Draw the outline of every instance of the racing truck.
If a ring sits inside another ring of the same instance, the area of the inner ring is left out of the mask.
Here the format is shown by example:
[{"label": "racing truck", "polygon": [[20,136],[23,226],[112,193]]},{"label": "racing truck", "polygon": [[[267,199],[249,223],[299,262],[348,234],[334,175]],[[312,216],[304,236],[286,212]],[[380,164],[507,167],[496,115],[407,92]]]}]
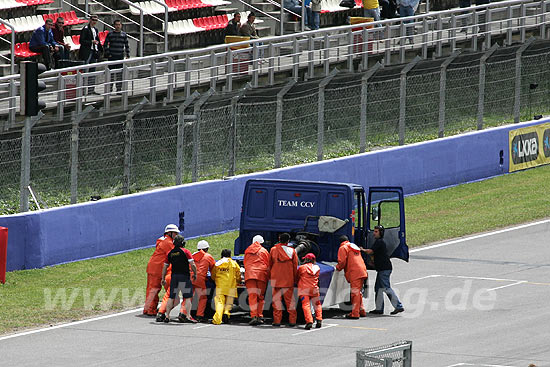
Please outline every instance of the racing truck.
[{"label": "racing truck", "polygon": [[[235,240],[234,255],[243,254],[255,235],[262,235],[265,241],[263,246],[268,250],[277,243],[279,234],[286,232],[291,235],[290,246],[294,247],[300,260],[308,253],[313,253],[321,270],[319,281],[323,308],[339,305],[342,309],[348,303],[350,294],[349,284],[345,281],[343,273],[335,271],[340,235],[347,235],[350,241],[363,248],[369,248],[374,242],[373,230],[375,225],[383,225],[385,229],[384,239],[387,245],[388,255],[408,262],[409,254],[406,240],[403,192],[402,187],[370,187],[367,192],[361,185],[347,183],[297,181],[270,179],[251,179],[246,183],[243,197],[239,237]],[[266,294],[266,305],[270,304],[267,298],[270,294],[269,290]],[[242,260],[243,256],[238,256],[236,260]],[[368,259],[364,256],[364,261],[368,264]]]}]

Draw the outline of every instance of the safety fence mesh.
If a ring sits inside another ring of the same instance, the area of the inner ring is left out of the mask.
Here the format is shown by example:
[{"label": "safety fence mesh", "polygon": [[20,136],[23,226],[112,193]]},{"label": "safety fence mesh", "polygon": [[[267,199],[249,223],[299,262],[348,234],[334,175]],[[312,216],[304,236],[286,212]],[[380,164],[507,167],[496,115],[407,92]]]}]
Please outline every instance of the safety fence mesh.
[{"label": "safety fence mesh", "polygon": [[412,367],[412,341],[399,341],[393,343],[380,346],[367,348],[356,351],[356,367],[362,367],[376,366],[385,367]]},{"label": "safety fence mesh", "polygon": [[[71,125],[31,129],[30,162],[21,161],[24,139],[12,132],[0,138],[0,214],[18,212],[21,171],[24,165],[29,164],[31,186],[38,195],[40,201],[50,207],[70,203],[72,191],[80,202],[96,197],[106,197],[177,184],[178,173],[182,183],[219,178],[354,154],[386,147],[422,141],[513,122],[519,105],[520,118],[526,120],[536,115],[548,114],[550,109],[550,41],[534,42],[517,61],[517,47],[499,49],[490,56],[483,57],[484,53],[463,53],[449,60],[422,60],[404,71],[405,65],[379,68],[374,72],[349,73],[339,72],[305,81],[287,82],[264,88],[251,88],[225,93],[210,92],[191,101],[181,113],[174,107],[144,109],[141,113],[116,119],[81,122],[74,132]],[[71,136],[76,136],[77,140],[71,144]]]}]

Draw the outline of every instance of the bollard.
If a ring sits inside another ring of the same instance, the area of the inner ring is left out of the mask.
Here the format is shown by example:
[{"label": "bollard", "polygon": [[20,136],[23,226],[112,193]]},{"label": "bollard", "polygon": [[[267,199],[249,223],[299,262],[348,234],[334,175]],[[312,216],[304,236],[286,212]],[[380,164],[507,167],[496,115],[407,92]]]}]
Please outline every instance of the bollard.
[{"label": "bollard", "polygon": [[6,274],[7,252],[8,229],[4,227],[0,227],[0,282],[5,285]]}]

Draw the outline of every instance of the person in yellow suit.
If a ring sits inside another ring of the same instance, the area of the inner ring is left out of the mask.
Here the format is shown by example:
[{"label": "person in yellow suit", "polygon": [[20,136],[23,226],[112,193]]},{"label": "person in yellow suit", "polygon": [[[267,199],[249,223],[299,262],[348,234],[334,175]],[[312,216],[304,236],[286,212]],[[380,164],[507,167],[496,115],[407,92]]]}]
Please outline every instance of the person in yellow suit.
[{"label": "person in yellow suit", "polygon": [[216,285],[215,300],[215,314],[212,323],[218,325],[222,323],[230,323],[230,314],[234,299],[237,295],[237,285],[241,283],[240,267],[235,261],[231,259],[231,251],[228,249],[224,249],[221,254],[222,259],[218,260],[211,271],[211,276]]}]

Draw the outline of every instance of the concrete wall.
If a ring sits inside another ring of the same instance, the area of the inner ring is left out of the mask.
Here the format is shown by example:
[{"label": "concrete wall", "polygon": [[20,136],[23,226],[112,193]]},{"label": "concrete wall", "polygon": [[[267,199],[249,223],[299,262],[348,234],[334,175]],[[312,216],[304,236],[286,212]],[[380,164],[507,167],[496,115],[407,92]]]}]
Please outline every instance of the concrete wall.
[{"label": "concrete wall", "polygon": [[[531,122],[492,129],[426,142],[293,167],[240,176],[225,180],[201,182],[93,202],[74,205],[36,212],[0,217],[0,226],[9,227],[7,271],[35,268],[140,248],[152,245],[168,223],[179,224],[179,215],[183,212],[184,224],[183,232],[186,238],[237,229],[239,225],[241,200],[245,182],[250,178],[272,178],[302,180],[315,180],[356,183],[365,187],[379,185],[402,186],[407,194],[421,192],[507,173],[509,164],[508,131],[519,127],[528,126],[550,121]],[[503,155],[502,163],[500,159],[501,150]]]}]

